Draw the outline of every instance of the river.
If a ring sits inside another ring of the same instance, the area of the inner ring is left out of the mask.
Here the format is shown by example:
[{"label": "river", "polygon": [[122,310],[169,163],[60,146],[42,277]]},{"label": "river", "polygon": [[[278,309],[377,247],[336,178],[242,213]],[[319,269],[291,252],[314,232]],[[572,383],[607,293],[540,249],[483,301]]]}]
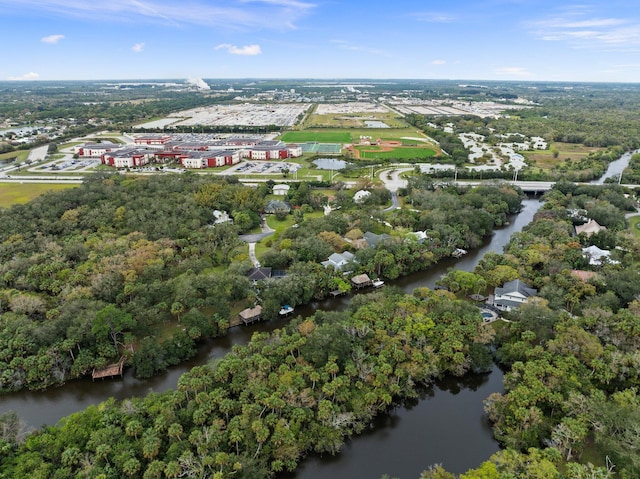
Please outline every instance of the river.
[{"label": "river", "polygon": [[[407,403],[377,418],[370,429],[356,439],[348,442],[343,453],[335,457],[321,457],[312,455],[303,462],[294,477],[298,479],[370,477],[379,478],[383,473],[408,478],[416,478],[424,468],[431,464],[442,463],[450,471],[459,473],[478,465],[499,449],[482,410],[482,401],[493,392],[502,390],[502,374],[496,367],[491,374],[473,375],[460,379],[452,378],[439,382],[425,394],[424,400]],[[129,368],[122,379],[100,381],[76,380],[59,387],[41,391],[24,391],[0,397],[0,412],[14,410],[32,427],[54,424],[63,417],[112,397],[119,399],[146,395],[149,391],[162,392],[176,387],[179,376],[193,367],[224,355],[236,344],[246,344],[254,332],[272,330],[287,324],[285,318],[243,327],[231,328],[226,337],[209,340],[200,347],[196,357],[156,377],[145,380],[136,379]],[[524,199],[521,213],[513,217],[510,224],[498,230],[477,249],[470,252],[460,259],[445,259],[427,271],[419,272],[392,282],[408,293],[417,287],[434,287],[435,283],[450,267],[471,271],[487,251],[501,252],[512,234],[530,222],[540,205],[538,199]],[[317,310],[343,310],[351,299],[347,296],[312,303],[296,309],[296,314],[311,315]]]},{"label": "river", "polygon": [[619,179],[621,174],[628,165],[633,154],[640,153],[640,150],[636,150],[636,151],[624,153],[620,158],[609,163],[608,167],[605,173],[597,180],[592,181],[591,183],[600,185],[604,183],[607,178],[613,177],[617,180]]}]

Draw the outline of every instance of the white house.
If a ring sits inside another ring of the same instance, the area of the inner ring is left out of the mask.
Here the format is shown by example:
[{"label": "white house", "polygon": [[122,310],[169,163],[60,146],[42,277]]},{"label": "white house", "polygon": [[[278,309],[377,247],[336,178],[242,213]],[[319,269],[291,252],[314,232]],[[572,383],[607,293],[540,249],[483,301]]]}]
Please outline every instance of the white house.
[{"label": "white house", "polygon": [[522,304],[529,298],[537,295],[537,290],[528,286],[527,284],[518,279],[506,283],[500,288],[495,288],[493,303],[494,306],[504,311],[509,311],[520,306]]},{"label": "white house", "polygon": [[273,186],[273,194],[279,196],[286,196],[288,193],[290,189],[290,185],[284,184],[277,184]]},{"label": "white house", "polygon": [[364,190],[358,190],[354,195],[354,202],[357,204],[362,204],[371,194],[371,192]]},{"label": "white house", "polygon": [[355,255],[347,251],[340,254],[336,252],[329,256],[328,260],[321,263],[323,266],[328,267],[332,266],[335,270],[342,271],[345,266],[354,261]]},{"label": "white house", "polygon": [[590,246],[582,249],[583,256],[589,260],[590,265],[598,266],[607,263],[616,264],[620,262],[610,259],[611,251],[601,249],[594,245]]},{"label": "white house", "polygon": [[214,221],[214,225],[222,224],[227,223],[233,224],[233,220],[226,211],[221,211],[217,209],[213,211]]}]

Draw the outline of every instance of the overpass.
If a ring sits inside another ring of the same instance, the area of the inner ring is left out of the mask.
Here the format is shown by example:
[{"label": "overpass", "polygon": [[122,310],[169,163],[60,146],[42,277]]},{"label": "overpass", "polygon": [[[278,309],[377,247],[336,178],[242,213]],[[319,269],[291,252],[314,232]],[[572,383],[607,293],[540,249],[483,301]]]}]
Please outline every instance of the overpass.
[{"label": "overpass", "polygon": [[[535,193],[533,194],[543,193],[552,189],[555,183],[551,181],[524,181],[502,180],[494,180],[499,183],[501,182],[510,184],[518,187],[526,193]],[[482,184],[490,183],[492,180],[478,181],[468,181],[462,180],[455,183],[472,186],[476,186]],[[634,184],[617,184],[625,188],[634,189],[640,188],[640,185]],[[576,184],[585,186],[589,185],[594,186],[607,186],[607,183],[596,185],[592,183],[581,182]]]},{"label": "overpass", "polygon": [[483,184],[494,183],[504,183],[519,187],[523,192],[537,194],[551,190],[555,182],[547,181],[524,181],[502,180],[496,180],[472,181],[460,180],[455,183],[463,185],[476,186]]}]

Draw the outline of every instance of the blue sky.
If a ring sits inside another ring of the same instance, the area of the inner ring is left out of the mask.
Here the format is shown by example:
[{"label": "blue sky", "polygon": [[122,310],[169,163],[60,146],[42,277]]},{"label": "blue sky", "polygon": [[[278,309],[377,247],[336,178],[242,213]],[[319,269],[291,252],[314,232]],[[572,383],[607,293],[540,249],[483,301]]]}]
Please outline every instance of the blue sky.
[{"label": "blue sky", "polygon": [[640,82],[640,6],[634,0],[615,0],[568,3],[561,0],[419,0],[69,0],[0,0],[0,80],[64,80],[202,78],[396,78],[554,81]]}]

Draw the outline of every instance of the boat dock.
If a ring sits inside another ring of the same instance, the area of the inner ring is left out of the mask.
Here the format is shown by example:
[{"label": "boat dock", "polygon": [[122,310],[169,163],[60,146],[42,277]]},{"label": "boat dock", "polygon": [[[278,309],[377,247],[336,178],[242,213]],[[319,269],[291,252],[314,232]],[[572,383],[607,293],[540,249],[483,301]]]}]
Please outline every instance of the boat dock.
[{"label": "boat dock", "polygon": [[245,325],[251,324],[262,319],[262,306],[258,305],[253,308],[248,308],[244,310],[239,313],[240,318]]},{"label": "boat dock", "polygon": [[99,369],[94,368],[92,372],[92,380],[108,378],[118,376],[122,377],[123,373],[123,369],[125,358],[126,357],[122,356],[118,363],[111,364]]}]

